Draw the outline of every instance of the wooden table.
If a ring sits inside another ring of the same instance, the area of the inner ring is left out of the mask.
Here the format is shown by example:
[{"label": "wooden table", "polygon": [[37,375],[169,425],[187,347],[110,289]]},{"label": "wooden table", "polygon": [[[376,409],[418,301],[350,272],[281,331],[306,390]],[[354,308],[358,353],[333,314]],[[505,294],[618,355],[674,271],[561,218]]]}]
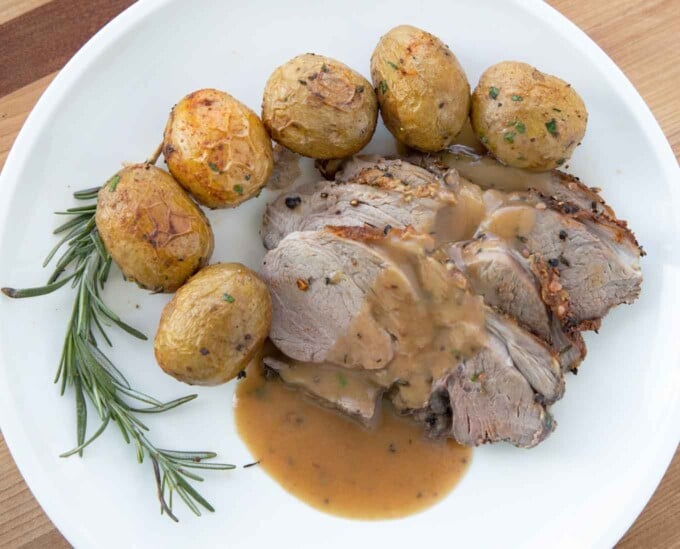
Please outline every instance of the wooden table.
[{"label": "wooden table", "polygon": [[[17,134],[30,110],[57,72],[81,45],[104,24],[133,1],[125,0],[0,0],[0,46],[3,50],[0,65],[0,169]],[[677,53],[680,30],[680,0],[550,0],[553,5],[588,33],[614,60],[630,78],[654,112],[671,144],[677,159],[680,155],[680,58]],[[0,547],[69,547],[67,543],[43,512],[23,481],[0,434]],[[659,548],[680,547],[680,449],[656,492],[644,511],[618,545],[623,548]]]}]

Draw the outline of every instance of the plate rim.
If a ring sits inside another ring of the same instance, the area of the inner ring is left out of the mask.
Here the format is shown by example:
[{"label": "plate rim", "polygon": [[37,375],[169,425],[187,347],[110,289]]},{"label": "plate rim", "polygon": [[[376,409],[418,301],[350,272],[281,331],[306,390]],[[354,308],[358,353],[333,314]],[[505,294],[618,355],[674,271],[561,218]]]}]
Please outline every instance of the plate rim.
[{"label": "plate rim", "polygon": [[[28,153],[44,126],[44,121],[85,71],[98,61],[100,53],[127,31],[176,0],[140,0],[127,8],[96,33],[65,65],[43,93],[21,128],[9,153],[0,176],[0,187],[13,195],[17,190],[19,177],[27,160]],[[545,24],[559,27],[566,33],[574,47],[584,49],[603,77],[611,81],[620,92],[623,100],[653,146],[656,163],[667,180],[680,180],[680,168],[670,145],[652,111],[620,68],[583,30],[556,9],[543,1],[529,0],[512,0],[519,8],[530,12]],[[8,366],[0,355],[0,422],[5,441],[15,463],[31,492],[52,522],[73,546],[96,546],[96,541],[60,503],[60,494],[50,489],[49,474],[41,469],[36,455],[31,449],[30,438],[22,426],[12,399],[12,393],[3,375]],[[664,447],[659,449],[657,460],[640,481],[635,495],[626,506],[622,507],[615,520],[604,526],[594,544],[611,547],[624,535],[647,504],[661,481],[676,451],[680,435],[680,401],[676,400],[670,414],[677,426],[675,438],[668,438]],[[0,241],[4,240],[10,197],[0,202]],[[680,204],[680,184],[668,187],[675,203]],[[0,331],[0,344],[3,337]]]}]

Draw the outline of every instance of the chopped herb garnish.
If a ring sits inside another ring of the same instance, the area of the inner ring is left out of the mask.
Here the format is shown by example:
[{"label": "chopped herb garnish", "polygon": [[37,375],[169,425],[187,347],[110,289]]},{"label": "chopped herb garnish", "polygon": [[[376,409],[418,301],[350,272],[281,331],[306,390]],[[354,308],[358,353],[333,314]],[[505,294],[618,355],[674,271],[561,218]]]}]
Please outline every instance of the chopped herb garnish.
[{"label": "chopped herb garnish", "polygon": [[251,175],[250,174],[246,174],[245,176],[245,180],[248,181],[251,179]]},{"label": "chopped herb garnish", "polygon": [[388,87],[385,81],[383,80],[381,80],[378,85],[378,89],[382,95],[386,94],[388,90]]},{"label": "chopped herb garnish", "polygon": [[499,88],[495,87],[490,87],[489,90],[489,95],[492,99],[496,99],[498,96],[500,91]]},{"label": "chopped herb garnish", "polygon": [[519,101],[523,101],[523,97],[521,95],[513,94],[511,97],[512,101],[519,102]]},{"label": "chopped herb garnish", "polygon": [[364,91],[364,87],[363,85],[359,85],[355,87],[357,93],[362,93]]},{"label": "chopped herb garnish", "polygon": [[470,378],[470,379],[472,382],[476,382],[478,381],[481,374],[481,372],[474,372]]},{"label": "chopped herb garnish", "polygon": [[398,65],[390,61],[387,61],[387,64],[391,66],[394,70],[398,70]]},{"label": "chopped herb garnish", "polygon": [[506,132],[504,135],[504,140],[509,143],[514,143],[515,132],[509,131],[511,132]]},{"label": "chopped herb garnish", "polygon": [[523,242],[521,243],[526,243],[527,241],[527,237],[521,235],[517,235],[516,237],[518,241]]},{"label": "chopped herb garnish", "polygon": [[223,300],[229,303],[233,303],[235,302],[235,298],[231,295],[227,293],[224,293],[222,297]]},{"label": "chopped herb garnish", "polygon": [[553,135],[557,135],[558,134],[556,121],[554,118],[544,124],[549,133]]},{"label": "chopped herb garnish", "polygon": [[218,172],[220,171],[216,164],[212,162],[208,162],[208,165],[211,170],[216,173],[220,173]]},{"label": "chopped herb garnish", "polygon": [[241,195],[243,195],[244,190],[242,185],[238,184],[237,184],[233,186],[234,191],[238,194]]},{"label": "chopped herb garnish", "polygon": [[346,387],[348,382],[344,375],[340,372],[337,373],[337,378],[339,383],[341,387]]},{"label": "chopped herb garnish", "polygon": [[516,121],[514,125],[518,132],[522,134],[525,133],[526,129],[526,128],[525,124],[520,121]]},{"label": "chopped herb garnish", "polygon": [[307,83],[305,80],[301,79],[300,79],[298,81],[301,85],[305,85],[306,87]]},{"label": "chopped herb garnish", "polygon": [[488,143],[488,138],[484,135],[480,135],[479,138],[480,142],[484,144]]},{"label": "chopped herb garnish", "polygon": [[120,175],[116,174],[110,178],[107,183],[109,187],[110,192],[116,191],[115,190],[117,186],[120,181]]},{"label": "chopped herb garnish", "polygon": [[556,112],[561,113],[562,111],[561,109],[555,108],[553,106],[552,110]]},{"label": "chopped herb garnish", "polygon": [[561,158],[557,160],[556,159],[556,164],[559,166],[565,163],[566,159],[565,158]]},{"label": "chopped herb garnish", "polygon": [[329,72],[329,70],[328,66],[324,63],[321,68],[321,71],[325,73],[328,72]]}]

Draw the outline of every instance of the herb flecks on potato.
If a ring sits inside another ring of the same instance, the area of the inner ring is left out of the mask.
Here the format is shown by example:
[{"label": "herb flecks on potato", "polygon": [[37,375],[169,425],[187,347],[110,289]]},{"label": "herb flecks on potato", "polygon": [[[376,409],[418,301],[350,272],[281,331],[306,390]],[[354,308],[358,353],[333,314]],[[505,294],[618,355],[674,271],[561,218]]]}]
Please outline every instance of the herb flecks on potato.
[{"label": "herb flecks on potato", "polygon": [[233,379],[250,361],[262,346],[269,332],[272,315],[272,308],[269,290],[263,281],[252,271],[239,263],[224,263],[205,267],[180,288],[164,309],[155,339],[154,348],[157,362],[166,373],[185,383],[200,385],[217,385]]},{"label": "herb flecks on potato", "polygon": [[147,163],[126,166],[115,175],[100,189],[95,219],[98,231],[106,248],[127,279],[135,282],[143,288],[161,292],[174,292],[192,275],[208,262],[213,250],[214,242],[212,230],[207,219],[201,210],[171,176],[163,170]]},{"label": "herb flecks on potato", "polygon": [[227,93],[213,89],[202,89],[189,94],[173,107],[165,129],[163,152],[169,170],[179,183],[202,204],[210,208],[234,207],[258,194],[267,181],[273,169],[273,155],[271,141],[261,121],[253,111]]},{"label": "herb flecks on potato", "polygon": [[262,106],[262,118],[273,139],[289,149],[304,156],[320,159],[340,158],[359,152],[370,140],[375,130],[377,119],[377,102],[375,94],[369,82],[357,72],[340,62],[320,55],[306,54],[295,57],[276,69],[266,83]]},{"label": "herb flecks on potato", "polygon": [[555,168],[567,162],[585,135],[587,120],[587,112],[581,97],[568,83],[554,76],[544,73],[525,63],[506,61],[492,66],[483,73],[472,97],[471,122],[478,137],[488,150],[502,162],[510,166],[543,172]]},{"label": "herb flecks on potato", "polygon": [[438,37],[412,26],[402,25],[392,29],[380,39],[371,58],[371,74],[377,95],[383,120],[389,131],[401,142],[410,147],[427,152],[437,152],[452,144],[467,119],[470,106],[470,88],[465,73],[451,50]]}]

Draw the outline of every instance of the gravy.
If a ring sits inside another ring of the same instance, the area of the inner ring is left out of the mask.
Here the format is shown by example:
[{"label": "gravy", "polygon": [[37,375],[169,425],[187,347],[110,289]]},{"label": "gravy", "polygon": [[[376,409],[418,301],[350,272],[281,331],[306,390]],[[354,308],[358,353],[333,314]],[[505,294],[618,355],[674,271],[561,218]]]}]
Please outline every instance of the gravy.
[{"label": "gravy", "polygon": [[[443,260],[432,252],[433,238],[395,229],[385,237],[370,243],[386,260],[377,276],[360,312],[355,316],[343,337],[339,337],[327,357],[328,361],[340,366],[361,367],[365,378],[386,389],[392,388],[391,399],[401,409],[417,409],[426,405],[432,390],[432,379],[439,379],[463,359],[473,357],[486,341],[485,316],[482,298],[469,292],[467,282],[457,270],[447,268]],[[373,357],[382,347],[386,359],[378,363]]]},{"label": "gravy", "polygon": [[505,166],[487,156],[475,156],[480,152],[465,145],[455,145],[447,152],[435,153],[435,157],[448,167],[455,168],[464,178],[484,189],[494,189],[507,192],[522,191],[533,188],[550,195],[552,187],[553,172],[532,172],[518,168]]},{"label": "gravy", "polygon": [[236,423],[240,435],[261,467],[289,492],[313,507],[328,513],[350,518],[369,519],[399,518],[425,509],[442,499],[455,486],[466,470],[473,450],[450,441],[433,441],[425,438],[419,425],[398,416],[390,405],[385,404],[378,426],[370,430],[339,414],[308,401],[298,392],[283,385],[278,379],[265,380],[258,365],[251,364],[244,379],[238,383],[235,402]]}]

